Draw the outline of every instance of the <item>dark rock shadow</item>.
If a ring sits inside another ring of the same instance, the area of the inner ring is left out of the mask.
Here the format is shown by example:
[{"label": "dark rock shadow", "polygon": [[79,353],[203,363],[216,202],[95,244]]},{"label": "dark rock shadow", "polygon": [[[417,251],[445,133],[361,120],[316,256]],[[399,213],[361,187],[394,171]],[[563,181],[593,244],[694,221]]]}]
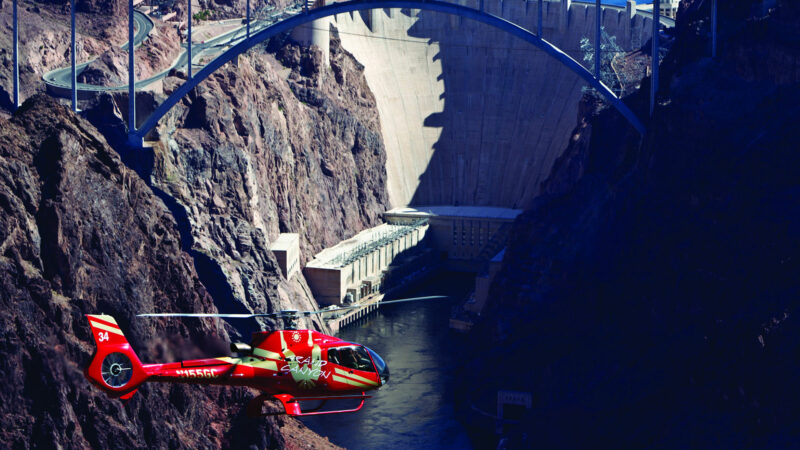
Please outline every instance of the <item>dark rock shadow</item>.
[{"label": "dark rock shadow", "polygon": [[[192,257],[197,275],[220,312],[236,314],[247,314],[251,313],[241,303],[237,301],[221,267],[212,257],[194,249],[194,239],[191,232],[191,226],[186,208],[170,195],[152,184],[151,179],[155,161],[154,151],[150,148],[130,148],[127,144],[127,127],[119,117],[119,112],[114,113],[114,99],[109,95],[102,95],[95,104],[85,111],[86,118],[102,132],[111,146],[118,152],[124,164],[136,172],[157,197],[161,199],[175,220],[180,237],[182,250]],[[253,320],[242,320],[230,323],[241,336],[248,338],[252,332],[260,331],[260,326]]]}]

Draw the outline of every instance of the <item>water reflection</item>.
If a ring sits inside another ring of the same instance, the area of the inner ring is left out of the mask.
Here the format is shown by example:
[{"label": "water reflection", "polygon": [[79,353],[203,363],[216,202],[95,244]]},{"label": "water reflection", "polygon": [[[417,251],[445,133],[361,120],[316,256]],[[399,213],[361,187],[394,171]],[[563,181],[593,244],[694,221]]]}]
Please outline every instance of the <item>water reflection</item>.
[{"label": "water reflection", "polygon": [[455,417],[453,391],[453,383],[457,376],[458,355],[465,351],[460,345],[458,337],[448,330],[448,318],[451,305],[466,296],[474,283],[474,276],[466,274],[444,273],[396,297],[444,294],[452,296],[450,300],[412,302],[386,306],[363,322],[347,328],[340,333],[341,338],[366,345],[384,358],[391,372],[389,384],[378,391],[374,391],[362,410],[355,413],[302,418],[305,424],[337,445],[353,449],[472,448],[465,430]]}]

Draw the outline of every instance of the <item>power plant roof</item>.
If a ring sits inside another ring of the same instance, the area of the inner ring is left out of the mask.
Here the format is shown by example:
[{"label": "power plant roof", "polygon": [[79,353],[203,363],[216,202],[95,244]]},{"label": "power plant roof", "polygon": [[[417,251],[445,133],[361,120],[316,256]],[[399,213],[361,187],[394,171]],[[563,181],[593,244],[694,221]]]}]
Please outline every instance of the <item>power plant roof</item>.
[{"label": "power plant roof", "polygon": [[453,218],[479,218],[499,220],[514,220],[523,210],[519,209],[485,206],[420,206],[416,207],[410,207],[396,208],[384,213],[388,216],[425,217],[435,216]]}]

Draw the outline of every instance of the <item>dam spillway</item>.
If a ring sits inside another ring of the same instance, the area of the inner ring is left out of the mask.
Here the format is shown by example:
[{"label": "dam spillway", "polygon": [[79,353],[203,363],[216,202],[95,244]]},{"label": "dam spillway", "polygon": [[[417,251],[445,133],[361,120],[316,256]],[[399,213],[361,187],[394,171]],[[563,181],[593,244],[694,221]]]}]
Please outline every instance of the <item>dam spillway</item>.
[{"label": "dam spillway", "polygon": [[[539,50],[499,30],[461,18],[428,11],[385,9],[336,16],[332,23],[338,30],[342,45],[364,65],[365,77],[376,99],[387,156],[387,185],[392,206],[421,205],[485,205],[513,208],[524,206],[539,193],[539,186],[565,148],[576,123],[579,101],[584,83],[578,76]],[[563,1],[543,1],[543,37],[581,62],[580,39],[594,36],[594,6]],[[624,50],[639,48],[650,38],[651,18],[618,8],[603,8],[602,24]],[[486,11],[533,30],[537,28],[537,3],[521,1],[486,2]],[[470,7],[478,7],[477,0],[458,2]]]}]

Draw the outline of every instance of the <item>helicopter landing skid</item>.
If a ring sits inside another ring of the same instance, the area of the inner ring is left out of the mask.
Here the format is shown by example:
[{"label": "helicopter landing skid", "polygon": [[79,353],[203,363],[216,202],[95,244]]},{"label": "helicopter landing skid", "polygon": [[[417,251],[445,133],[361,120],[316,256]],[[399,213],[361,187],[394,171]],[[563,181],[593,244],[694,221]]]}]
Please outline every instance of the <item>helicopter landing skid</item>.
[{"label": "helicopter landing skid", "polygon": [[[303,397],[297,398],[288,394],[279,394],[275,395],[263,394],[256,397],[249,402],[247,406],[247,415],[251,417],[263,417],[281,415],[304,416],[330,414],[354,412],[359,411],[363,406],[366,399],[371,397],[363,392],[359,395],[328,396],[310,397]],[[321,408],[326,404],[328,400],[346,400],[349,399],[360,399],[361,401],[357,407],[350,409],[341,410],[321,411]],[[278,399],[285,410],[281,412],[276,412],[262,413],[263,402],[272,399]],[[300,406],[300,401],[321,401],[322,403],[314,408],[303,411]]]}]

